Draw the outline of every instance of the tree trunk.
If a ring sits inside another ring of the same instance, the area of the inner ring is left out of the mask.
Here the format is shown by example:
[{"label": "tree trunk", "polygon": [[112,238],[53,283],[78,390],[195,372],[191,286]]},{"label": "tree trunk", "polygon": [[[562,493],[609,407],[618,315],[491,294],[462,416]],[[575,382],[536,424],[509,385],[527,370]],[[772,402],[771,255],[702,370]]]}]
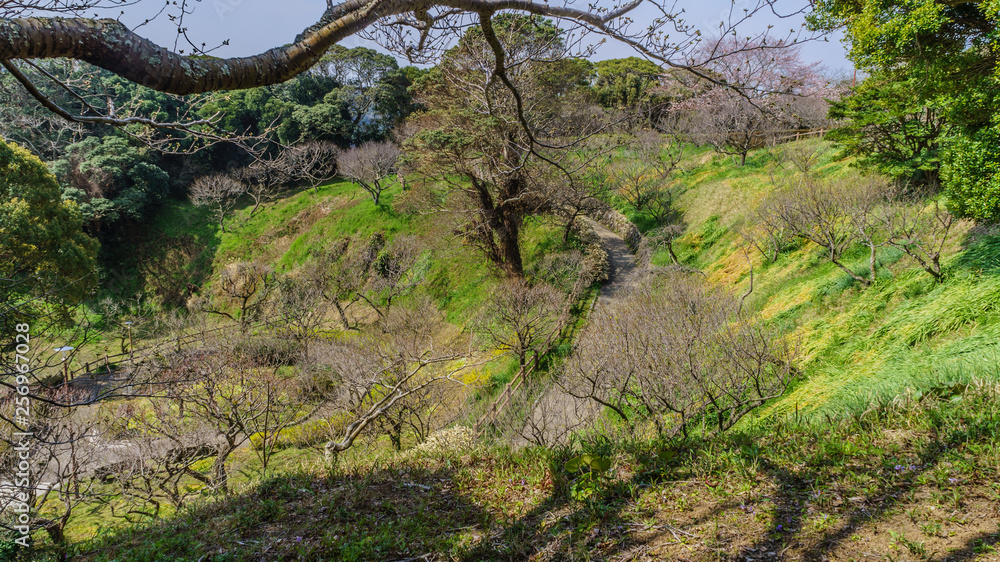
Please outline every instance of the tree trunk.
[{"label": "tree trunk", "polygon": [[672,241],[668,241],[666,244],[666,247],[673,263],[675,265],[679,264],[679,260],[676,255],[672,247]]},{"label": "tree trunk", "polygon": [[499,240],[499,249],[501,253],[501,267],[508,276],[518,278],[523,277],[523,265],[519,242],[519,220],[509,217],[504,222],[503,228],[497,233]]},{"label": "tree trunk", "polygon": [[876,281],[876,249],[874,246],[870,246],[870,280],[873,285]]},{"label": "tree trunk", "polygon": [[831,257],[831,262],[833,263],[855,280],[867,287],[871,285],[871,281],[864,277],[858,275],[841,263],[838,259]]}]

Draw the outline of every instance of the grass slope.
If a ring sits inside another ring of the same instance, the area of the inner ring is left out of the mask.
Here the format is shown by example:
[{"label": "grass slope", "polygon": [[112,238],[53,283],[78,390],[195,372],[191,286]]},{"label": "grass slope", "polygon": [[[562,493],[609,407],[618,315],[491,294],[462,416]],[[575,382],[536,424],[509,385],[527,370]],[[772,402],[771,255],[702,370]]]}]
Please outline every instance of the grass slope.
[{"label": "grass slope", "polygon": [[[419,558],[441,560],[943,560],[1000,559],[1000,384],[1000,315],[1000,233],[962,228],[947,254],[948,279],[939,285],[888,249],[879,256],[889,272],[866,290],[820,257],[819,249],[803,243],[771,265],[752,255],[748,261],[735,230],[748,210],[771,190],[770,174],[783,174],[766,150],[752,154],[744,168],[702,149],[689,154],[678,200],[688,229],[675,248],[684,263],[703,269],[712,280],[742,293],[754,268],[753,306],[798,343],[804,375],[786,395],[720,438],[667,444],[617,432],[583,437],[558,450],[498,448],[486,445],[433,455],[365,453],[329,473],[315,461],[225,499],[155,522],[77,545],[82,560],[383,560]],[[396,228],[444,236],[431,222],[365,211],[366,201],[351,202],[344,186],[334,184],[317,194],[301,193],[246,221],[241,229],[252,241],[222,237],[214,259],[217,265],[246,252],[289,268],[308,255],[308,241],[351,229]],[[442,251],[428,290],[459,319],[476,306],[478,290],[490,281],[460,256]],[[582,450],[614,461],[588,500],[572,500],[566,461]],[[851,172],[825,143],[804,141],[821,152],[816,169],[827,178]],[[528,255],[540,256],[553,239],[541,224],[528,228]],[[305,199],[343,206],[358,217],[318,216]],[[867,266],[860,252],[847,262],[861,272]]]}]

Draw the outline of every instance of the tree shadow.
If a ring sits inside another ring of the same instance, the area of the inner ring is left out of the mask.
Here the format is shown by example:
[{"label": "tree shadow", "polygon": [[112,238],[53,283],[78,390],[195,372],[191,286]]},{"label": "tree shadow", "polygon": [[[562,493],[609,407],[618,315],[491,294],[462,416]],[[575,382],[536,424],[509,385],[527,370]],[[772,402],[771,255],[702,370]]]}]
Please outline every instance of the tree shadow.
[{"label": "tree shadow", "polygon": [[268,479],[248,491],[182,511],[171,518],[127,528],[78,546],[76,559],[224,560],[409,560],[463,549],[461,541],[487,527],[492,515],[460,493],[454,467],[425,468],[395,465],[371,470],[320,476],[308,473],[286,474]]},{"label": "tree shadow", "polygon": [[[852,508],[844,523],[815,539],[810,539],[813,545],[797,553],[798,559],[808,562],[818,562],[829,559],[831,551],[840,546],[866,524],[888,518],[907,496],[924,487],[920,482],[921,476],[937,467],[942,456],[950,447],[980,438],[990,438],[993,430],[983,425],[967,429],[949,431],[939,418],[932,428],[935,436],[920,447],[917,453],[919,464],[894,468],[892,472],[901,471],[901,475],[894,475],[883,467],[873,466],[866,469],[851,468],[853,472],[870,476],[873,481],[881,483],[867,494],[845,499],[858,507]],[[767,558],[761,558],[760,552],[780,552],[793,541],[802,537],[802,522],[808,517],[808,484],[826,477],[822,467],[815,467],[806,471],[794,472],[761,458],[764,470],[780,486],[773,500],[777,508],[770,524],[774,538],[765,537],[739,552],[736,559],[783,559],[780,554]],[[954,555],[947,555],[944,560],[954,560]],[[974,538],[965,549],[971,551]],[[994,534],[993,543],[998,540]]]}]

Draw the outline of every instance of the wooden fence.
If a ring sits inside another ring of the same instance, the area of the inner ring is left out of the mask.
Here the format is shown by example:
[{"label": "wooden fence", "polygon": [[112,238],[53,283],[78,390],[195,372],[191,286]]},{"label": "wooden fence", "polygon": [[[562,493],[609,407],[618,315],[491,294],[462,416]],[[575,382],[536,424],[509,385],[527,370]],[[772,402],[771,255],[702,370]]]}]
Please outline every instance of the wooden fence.
[{"label": "wooden fence", "polygon": [[508,405],[514,393],[518,391],[534,368],[522,367],[514,377],[507,384],[499,396],[491,403],[490,407],[476,423],[474,428],[476,435],[481,435],[487,428],[495,424],[497,418]]}]

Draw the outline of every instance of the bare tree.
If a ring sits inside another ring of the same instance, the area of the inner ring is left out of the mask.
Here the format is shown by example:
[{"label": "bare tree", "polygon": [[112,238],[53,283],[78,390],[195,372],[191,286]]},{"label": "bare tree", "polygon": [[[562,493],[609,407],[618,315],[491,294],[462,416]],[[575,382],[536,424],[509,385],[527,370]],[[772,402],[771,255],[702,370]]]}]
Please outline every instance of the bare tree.
[{"label": "bare tree", "polygon": [[308,362],[309,343],[315,336],[326,320],[327,309],[322,279],[315,276],[301,275],[296,277],[286,276],[278,280],[278,295],[275,303],[285,319],[293,337],[301,348],[302,352]]},{"label": "bare tree", "polygon": [[255,203],[250,212],[251,217],[258,211],[263,204],[273,200],[286,190],[290,180],[288,169],[280,157],[273,159],[258,159],[249,166],[235,170],[232,175],[247,186],[245,192]]},{"label": "bare tree", "polygon": [[704,418],[720,432],[732,427],[740,418],[768,400],[781,395],[791,379],[791,352],[780,343],[776,343],[762,324],[751,316],[740,313],[740,300],[710,286],[700,276],[677,269],[669,269],[638,282],[625,298],[611,306],[597,311],[590,326],[581,336],[576,353],[567,363],[561,384],[574,396],[592,400],[605,407],[632,427],[644,418],[652,422],[661,434],[687,433],[691,422]]},{"label": "bare tree", "polygon": [[378,205],[382,191],[390,185],[393,177],[396,173],[398,159],[400,154],[399,147],[390,141],[369,141],[359,146],[344,151],[339,160],[339,174],[359,184],[371,197],[375,205]]},{"label": "bare tree", "polygon": [[15,525],[31,530],[44,530],[54,544],[61,559],[66,559],[68,543],[66,530],[72,520],[87,504],[100,500],[103,492],[89,476],[107,454],[91,442],[97,422],[91,417],[63,404],[85,401],[87,392],[67,386],[48,388],[33,384],[30,400],[22,393],[7,394],[0,401],[0,416],[5,419],[21,420],[27,426],[21,427],[12,423],[14,434],[4,435],[4,445],[0,450],[0,465],[8,471],[0,487],[0,509],[5,515],[0,526],[11,531]]},{"label": "bare tree", "polygon": [[877,275],[877,251],[888,244],[889,236],[878,219],[882,208],[888,204],[892,189],[884,179],[872,176],[861,178],[835,181],[834,190],[840,200],[840,204],[845,211],[847,220],[855,231],[856,239],[868,248],[869,256],[869,284],[875,283]]},{"label": "bare tree", "polygon": [[782,251],[786,249],[796,236],[788,224],[782,219],[778,209],[781,205],[781,198],[772,194],[754,207],[747,216],[745,223],[738,230],[739,235],[749,244],[758,250],[765,259],[771,262],[776,261]]},{"label": "bare tree", "polygon": [[571,182],[558,175],[553,175],[541,179],[545,197],[550,203],[552,213],[564,221],[563,232],[563,240],[566,244],[574,230],[578,230],[578,222],[581,217],[590,216],[599,216],[610,208],[605,201],[610,197],[612,190],[606,171],[600,164],[604,160],[584,157],[587,161],[582,164],[579,181]]},{"label": "bare tree", "polygon": [[673,246],[674,242],[684,233],[685,228],[683,224],[677,223],[673,223],[655,229],[649,232],[644,236],[644,240],[650,245],[653,251],[661,247],[666,249],[672,263],[676,265],[680,263]]},{"label": "bare tree", "polygon": [[387,242],[384,234],[378,232],[364,241],[353,238],[346,238],[335,241],[316,260],[309,268],[307,275],[322,289],[324,298],[334,306],[345,330],[356,329],[358,322],[356,315],[350,313],[350,309],[359,302],[364,302],[380,318],[384,319],[388,314],[395,300],[415,287],[423,279],[424,271],[420,266],[425,249],[413,236],[398,236]]},{"label": "bare tree", "polygon": [[320,379],[316,381],[327,402],[341,416],[349,420],[325,446],[327,459],[332,462],[337,454],[350,448],[363,433],[378,420],[413,397],[421,397],[426,389],[439,385],[464,385],[457,375],[473,365],[464,361],[470,356],[469,351],[440,345],[441,315],[426,303],[414,309],[395,308],[387,318],[353,338],[327,342],[317,348],[314,358],[317,364],[329,366],[329,380]]},{"label": "bare tree", "polygon": [[941,255],[956,223],[955,219],[940,202],[936,197],[931,196],[928,204],[928,191],[918,191],[902,195],[898,191],[894,200],[880,209],[878,219],[887,233],[887,244],[904,252],[924,270],[940,282],[944,279],[940,261]]},{"label": "bare tree", "polygon": [[[887,183],[877,178],[852,178],[823,182],[805,175],[797,184],[781,189],[759,210],[768,216],[763,220],[777,228],[771,231],[774,238],[786,230],[800,238],[811,241],[822,247],[832,263],[866,287],[876,280],[877,251],[887,243],[887,236],[878,219],[880,207],[886,203],[888,198]],[[845,252],[856,243],[862,243],[869,249],[869,275],[865,277],[855,272],[843,263],[842,258]],[[779,239],[775,238],[774,244],[779,244]]]},{"label": "bare tree", "polygon": [[221,273],[217,285],[218,295],[236,306],[238,310],[235,314],[216,304],[213,299],[194,299],[190,304],[205,312],[223,316],[239,323],[242,332],[246,331],[252,321],[256,319],[265,309],[275,285],[274,274],[268,267],[252,262],[236,262],[226,266]]},{"label": "bare tree", "polygon": [[220,173],[205,176],[198,177],[189,188],[190,199],[196,206],[207,206],[211,208],[224,233],[226,230],[225,221],[226,217],[236,204],[241,196],[247,192],[247,187],[241,182],[229,175]]},{"label": "bare tree", "polygon": [[540,355],[546,352],[558,336],[566,321],[566,295],[548,285],[542,284],[532,285],[523,280],[509,280],[496,290],[477,320],[475,330],[489,345],[513,354],[518,358],[520,367],[525,368],[529,354],[534,355],[534,363],[537,368]]},{"label": "bare tree", "polygon": [[[162,458],[158,487],[162,491],[164,483],[176,482],[178,470],[211,489],[228,493],[228,463],[230,455],[253,436],[259,435],[261,447],[256,449],[265,465],[273,453],[276,435],[282,429],[307,418],[315,409],[307,407],[295,381],[279,373],[278,367],[266,366],[231,351],[239,341],[223,337],[217,343],[219,350],[193,355],[183,355],[156,374],[156,384],[163,389],[159,399],[150,401],[148,411],[135,409],[131,423],[155,438],[149,457]],[[212,467],[207,475],[194,470],[191,465],[204,458],[212,458]]]},{"label": "bare tree", "polygon": [[283,150],[278,160],[277,164],[283,168],[284,174],[291,181],[314,188],[332,179],[337,174],[338,162],[342,152],[339,147],[330,142],[315,141],[301,144]]},{"label": "bare tree", "polygon": [[649,204],[657,195],[659,191],[659,182],[646,162],[637,159],[623,158],[614,164],[613,173],[618,185],[618,194],[630,204],[639,212],[644,212]]},{"label": "bare tree", "polygon": [[784,134],[783,130],[804,125],[801,114],[804,104],[792,102],[802,97],[819,96],[827,90],[817,64],[808,65],[801,61],[798,46],[781,42],[771,43],[759,39],[724,36],[705,42],[699,50],[701,57],[711,59],[705,66],[723,82],[692,98],[676,104],[673,110],[678,114],[675,122],[678,132],[694,143],[711,145],[719,153],[739,156],[741,166],[745,164],[748,153],[754,149],[769,145]]},{"label": "bare tree", "polygon": [[721,154],[739,156],[739,165],[743,166],[750,151],[770,144],[775,135],[775,131],[781,127],[779,117],[772,108],[759,106],[739,93],[723,87],[718,87],[696,99],[686,102],[677,110],[685,112],[677,122],[678,130],[691,142],[701,145],[708,145]]},{"label": "bare tree", "polygon": [[684,145],[675,135],[664,135],[655,130],[644,129],[633,133],[632,152],[648,166],[660,183],[661,188],[667,183],[673,173],[678,170],[684,154]]}]

